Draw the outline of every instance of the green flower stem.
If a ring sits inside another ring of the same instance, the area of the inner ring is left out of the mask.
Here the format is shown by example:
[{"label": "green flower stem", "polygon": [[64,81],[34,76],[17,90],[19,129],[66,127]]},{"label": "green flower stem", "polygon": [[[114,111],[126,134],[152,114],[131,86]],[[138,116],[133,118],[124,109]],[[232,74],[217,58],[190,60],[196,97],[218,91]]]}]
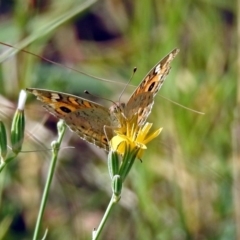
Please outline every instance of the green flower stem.
[{"label": "green flower stem", "polygon": [[[131,147],[127,145],[126,146],[126,150],[123,157],[122,162],[120,169],[119,169],[117,153],[115,152],[110,152],[108,156],[108,165],[110,176],[112,180],[112,187],[113,193],[111,199],[102,219],[97,230],[94,230],[92,234],[92,240],[96,240],[98,239],[107,220],[114,205],[115,204],[119,201],[121,197],[122,185],[124,180],[128,174],[135,160],[140,149],[138,148],[131,149]],[[117,174],[115,173],[118,172]]]},{"label": "green flower stem", "polygon": [[92,236],[92,240],[97,240],[99,237],[106,222],[114,205],[120,200],[120,196],[116,196],[113,194],[110,201],[108,206],[100,223],[97,229],[98,230],[94,230]]},{"label": "green flower stem", "polygon": [[53,147],[51,163],[48,174],[47,178],[46,183],[42,197],[41,203],[40,207],[36,224],[34,233],[33,240],[37,240],[38,235],[42,219],[48,197],[49,191],[56,165],[58,155],[60,147],[66,127],[63,121],[60,120],[58,123],[58,139],[52,143],[52,149]]}]

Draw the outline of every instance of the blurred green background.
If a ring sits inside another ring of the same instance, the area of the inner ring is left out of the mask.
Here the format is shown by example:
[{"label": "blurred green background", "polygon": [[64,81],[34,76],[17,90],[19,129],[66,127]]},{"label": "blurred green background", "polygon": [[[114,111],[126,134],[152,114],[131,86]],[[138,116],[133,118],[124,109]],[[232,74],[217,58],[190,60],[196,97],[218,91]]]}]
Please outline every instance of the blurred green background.
[{"label": "blurred green background", "polygon": [[[154,123],[153,128],[163,127],[162,134],[149,145],[142,162],[136,161],[125,183],[120,204],[114,208],[101,239],[134,239],[139,240],[154,239],[173,240],[194,239],[240,239],[240,212],[239,161],[233,161],[238,150],[237,137],[237,119],[234,119],[234,112],[237,106],[237,5],[234,1],[214,0],[157,1],[153,0],[127,1],[115,0],[95,1],[51,0],[25,1],[0,1],[0,41],[24,49],[62,64],[98,77],[108,79],[115,82],[104,82],[52,64],[41,59],[5,46],[0,45],[0,111],[1,117],[9,130],[19,91],[27,87],[45,88],[78,95],[86,98],[83,92],[86,89],[92,93],[116,101],[135,67],[139,68],[130,85],[137,86],[146,73],[163,57],[176,47],[181,51],[172,63],[172,70],[157,97],[149,121]],[[106,162],[106,153],[98,148],[83,141],[74,133],[66,131],[63,147],[73,146],[76,148],[62,148],[44,217],[41,234],[48,228],[48,239],[90,239],[93,228],[97,227],[111,196],[111,185]],[[26,108],[26,133],[23,152],[0,173],[0,239],[32,239],[33,232],[51,155],[50,148],[51,141],[56,138],[56,119],[48,114],[33,96],[29,96]],[[206,113],[201,115],[185,109],[161,97],[161,95],[184,106]],[[122,99],[126,101],[135,88],[129,85]],[[90,98],[106,106],[111,103],[95,98]]]}]

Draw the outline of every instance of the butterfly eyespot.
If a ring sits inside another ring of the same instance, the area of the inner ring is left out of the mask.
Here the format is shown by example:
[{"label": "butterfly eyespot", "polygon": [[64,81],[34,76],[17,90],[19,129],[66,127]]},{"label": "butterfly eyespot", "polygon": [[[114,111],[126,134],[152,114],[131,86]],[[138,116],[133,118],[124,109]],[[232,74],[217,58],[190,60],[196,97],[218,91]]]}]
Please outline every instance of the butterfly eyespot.
[{"label": "butterfly eyespot", "polygon": [[68,108],[63,106],[59,108],[64,112],[67,113],[73,112]]},{"label": "butterfly eyespot", "polygon": [[148,91],[150,92],[154,87],[156,82],[154,82],[149,86]]}]

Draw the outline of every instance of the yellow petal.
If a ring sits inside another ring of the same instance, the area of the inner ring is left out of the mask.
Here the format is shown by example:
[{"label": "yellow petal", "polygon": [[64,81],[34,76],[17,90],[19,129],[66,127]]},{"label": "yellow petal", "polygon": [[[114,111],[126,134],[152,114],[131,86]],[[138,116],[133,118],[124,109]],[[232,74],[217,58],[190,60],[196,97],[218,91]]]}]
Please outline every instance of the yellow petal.
[{"label": "yellow petal", "polygon": [[148,137],[148,138],[144,139],[143,143],[144,141],[144,144],[146,144],[155,138],[161,133],[162,129],[163,128],[161,128],[157,130],[149,136]]},{"label": "yellow petal", "polygon": [[115,136],[111,139],[110,144],[111,148],[115,151],[117,151],[117,150],[119,146],[122,142],[127,141],[119,135],[117,135]]}]

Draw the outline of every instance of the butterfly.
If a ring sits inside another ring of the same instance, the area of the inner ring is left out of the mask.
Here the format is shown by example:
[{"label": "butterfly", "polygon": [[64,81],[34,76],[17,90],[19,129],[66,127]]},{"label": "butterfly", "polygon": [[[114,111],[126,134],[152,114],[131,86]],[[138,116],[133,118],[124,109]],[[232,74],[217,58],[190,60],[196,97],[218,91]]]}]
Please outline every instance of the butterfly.
[{"label": "butterfly", "polygon": [[84,140],[108,151],[109,149],[109,140],[114,134],[113,129],[124,123],[119,119],[122,115],[125,119],[130,119],[137,114],[137,121],[140,126],[145,123],[148,116],[151,112],[152,107],[154,103],[154,97],[160,89],[170,70],[170,63],[178,53],[180,49],[174,49],[154,66],[143,79],[131,96],[126,104],[122,103],[113,105],[109,109],[99,104],[83,98],[65,93],[48,90],[33,88],[27,88],[26,90],[36,96],[38,100],[42,101],[44,105],[43,105],[48,111],[59,119],[63,119],[70,129],[78,134]]}]

